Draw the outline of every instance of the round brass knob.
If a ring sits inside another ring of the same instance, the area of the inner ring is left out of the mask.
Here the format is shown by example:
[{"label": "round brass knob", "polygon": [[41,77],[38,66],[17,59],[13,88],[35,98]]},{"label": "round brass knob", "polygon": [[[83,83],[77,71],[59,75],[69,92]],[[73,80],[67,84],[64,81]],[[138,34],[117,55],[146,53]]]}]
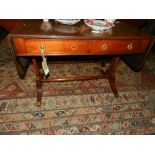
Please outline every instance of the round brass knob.
[{"label": "round brass knob", "polygon": [[127,49],[130,50],[132,50],[133,46],[131,42],[130,44],[127,45]]},{"label": "round brass knob", "polygon": [[77,50],[78,46],[76,44],[72,44],[71,46],[71,50]]},{"label": "round brass knob", "polygon": [[46,49],[45,48],[45,47],[42,43],[39,48],[42,50]]},{"label": "round brass knob", "polygon": [[106,50],[108,48],[107,44],[102,44],[101,48],[104,50]]}]

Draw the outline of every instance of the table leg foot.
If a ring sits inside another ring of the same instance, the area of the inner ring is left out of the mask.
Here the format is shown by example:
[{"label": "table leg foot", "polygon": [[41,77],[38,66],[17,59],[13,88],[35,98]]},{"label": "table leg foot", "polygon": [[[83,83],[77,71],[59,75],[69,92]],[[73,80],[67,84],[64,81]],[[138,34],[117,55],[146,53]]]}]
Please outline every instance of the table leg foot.
[{"label": "table leg foot", "polygon": [[42,86],[40,82],[38,84],[38,81],[36,81],[37,83],[37,101],[36,106],[41,106],[42,96],[42,91],[41,86]]},{"label": "table leg foot", "polygon": [[35,106],[40,107],[41,107],[41,101],[37,101],[35,104]]}]

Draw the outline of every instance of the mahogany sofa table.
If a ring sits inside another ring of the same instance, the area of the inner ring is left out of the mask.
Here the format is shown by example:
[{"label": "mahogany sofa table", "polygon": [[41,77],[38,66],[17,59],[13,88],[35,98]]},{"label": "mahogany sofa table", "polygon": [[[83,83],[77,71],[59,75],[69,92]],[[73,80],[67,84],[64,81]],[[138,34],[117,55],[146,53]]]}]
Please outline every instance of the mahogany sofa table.
[{"label": "mahogany sofa table", "polygon": [[[42,83],[47,82],[54,82],[58,81],[60,82],[64,81],[83,80],[87,80],[104,78],[108,78],[111,88],[111,89],[116,97],[119,97],[115,84],[115,72],[121,56],[125,55],[129,55],[140,54],[145,55],[145,59],[148,55],[151,47],[153,43],[153,36],[143,34],[136,28],[128,24],[123,22],[117,22],[113,28],[105,32],[101,33],[93,33],[82,21],[77,24],[73,26],[69,26],[63,25],[58,23],[53,20],[50,20],[53,28],[49,31],[44,31],[40,29],[42,20],[24,20],[18,24],[14,30],[12,30],[8,36],[8,42],[11,49],[14,60],[18,74],[22,78],[24,78],[27,70],[28,61],[25,61],[25,64],[20,63],[17,58],[23,58],[32,57],[32,61],[34,68],[36,76],[37,96],[37,106],[41,106],[42,90]],[[96,56],[104,55],[109,56],[113,56],[112,59],[111,64],[108,70],[104,71],[101,68],[102,75],[96,76],[83,76],[79,77],[57,78],[45,78],[40,71],[39,63],[38,58],[42,56],[41,48],[44,47],[44,55],[53,57],[58,56],[64,57],[69,56],[89,56],[87,55]]]}]

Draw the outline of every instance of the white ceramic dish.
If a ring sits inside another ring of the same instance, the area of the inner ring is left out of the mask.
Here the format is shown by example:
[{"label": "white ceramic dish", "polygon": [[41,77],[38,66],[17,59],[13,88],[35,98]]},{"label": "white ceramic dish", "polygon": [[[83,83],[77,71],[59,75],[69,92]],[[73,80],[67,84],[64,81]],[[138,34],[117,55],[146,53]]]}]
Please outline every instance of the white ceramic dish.
[{"label": "white ceramic dish", "polygon": [[62,24],[69,25],[73,25],[79,22],[81,20],[79,19],[56,19],[54,20]]},{"label": "white ceramic dish", "polygon": [[115,19],[105,19],[106,22],[111,23],[113,23],[117,20]]},{"label": "white ceramic dish", "polygon": [[93,30],[93,32],[97,31],[102,32],[111,28],[115,26],[114,23],[107,23],[106,21],[102,20],[89,19],[85,19],[84,22],[85,24]]}]

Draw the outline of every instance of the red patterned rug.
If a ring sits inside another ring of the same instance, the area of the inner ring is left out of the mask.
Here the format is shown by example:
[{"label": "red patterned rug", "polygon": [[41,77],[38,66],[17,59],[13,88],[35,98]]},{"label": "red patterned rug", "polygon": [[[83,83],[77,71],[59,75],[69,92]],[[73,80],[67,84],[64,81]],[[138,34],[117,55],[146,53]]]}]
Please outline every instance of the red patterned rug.
[{"label": "red patterned rug", "polygon": [[[34,103],[36,102],[36,94],[35,77],[32,66],[30,64],[26,78],[22,80],[18,77],[13,63],[9,57],[9,53],[0,52],[0,59],[3,59],[0,64],[0,134],[54,134],[58,135],[63,134],[128,134],[151,134],[155,133],[155,58],[155,54],[151,54],[146,64],[141,72],[133,72],[125,63],[121,61],[117,69],[116,78],[116,83],[120,98],[116,99],[112,93],[108,82],[106,79],[86,81],[60,82],[44,84],[43,89],[43,103],[41,108],[34,107]],[[67,65],[61,64],[50,64],[51,75],[55,77],[98,74],[97,68],[101,68],[99,63],[82,63],[80,64]]]}]

